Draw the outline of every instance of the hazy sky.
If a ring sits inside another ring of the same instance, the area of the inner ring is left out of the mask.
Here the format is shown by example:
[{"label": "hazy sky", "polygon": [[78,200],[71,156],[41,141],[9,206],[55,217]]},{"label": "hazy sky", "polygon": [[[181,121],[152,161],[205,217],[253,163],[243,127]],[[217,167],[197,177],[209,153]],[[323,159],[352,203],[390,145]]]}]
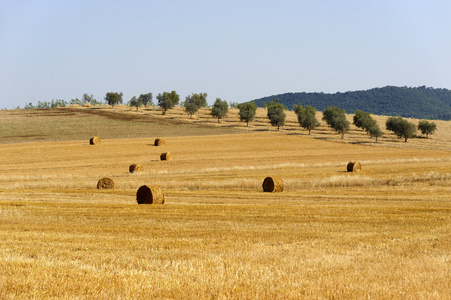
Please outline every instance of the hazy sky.
[{"label": "hazy sky", "polygon": [[426,86],[451,89],[451,0],[354,0],[292,0],[226,0],[222,1],[208,0],[115,1],[77,0],[0,0],[0,108],[24,107],[25,103],[61,99],[68,101],[88,93],[103,101],[106,92],[124,92],[124,102],[142,93],[152,92],[154,96],[165,91],[176,90],[183,100],[191,93],[207,92],[210,105],[218,98],[232,102],[242,102],[262,97],[288,92],[323,92],[330,93],[369,89],[388,85],[403,86]]}]

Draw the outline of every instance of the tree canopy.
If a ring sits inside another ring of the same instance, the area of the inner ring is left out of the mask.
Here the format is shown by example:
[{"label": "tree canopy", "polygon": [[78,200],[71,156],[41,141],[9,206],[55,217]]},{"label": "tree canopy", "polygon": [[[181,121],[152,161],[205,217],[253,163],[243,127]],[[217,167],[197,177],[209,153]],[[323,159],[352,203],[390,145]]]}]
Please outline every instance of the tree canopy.
[{"label": "tree canopy", "polygon": [[196,94],[198,93],[193,93],[192,95],[188,96],[186,96],[184,106],[185,106],[185,110],[190,116],[191,117],[202,107],[206,107],[207,105],[207,93],[202,93]]},{"label": "tree canopy", "polygon": [[361,128],[368,133],[369,133],[371,138],[374,137],[376,138],[376,142],[379,137],[383,136],[383,133],[377,123],[371,116],[368,112],[364,112],[360,110],[357,109],[354,114],[353,119],[353,123],[356,127]]},{"label": "tree canopy", "polygon": [[435,123],[434,122],[430,122],[425,120],[421,120],[419,123],[417,128],[421,131],[421,133],[426,135],[426,137],[427,139],[429,134],[433,134],[436,130],[437,128]]},{"label": "tree canopy", "polygon": [[82,99],[83,103],[85,103],[92,104],[90,103],[94,100],[94,96],[92,94],[90,95],[86,93],[84,93]]},{"label": "tree canopy", "polygon": [[323,117],[322,119],[333,129],[338,133],[342,135],[342,138],[344,138],[344,134],[349,130],[350,123],[346,120],[346,111],[337,107],[333,106],[331,106],[326,108],[323,112]]},{"label": "tree canopy", "polygon": [[415,124],[412,123],[407,121],[407,120],[402,118],[401,116],[396,116],[398,117],[389,117],[386,122],[386,129],[390,131],[392,131],[400,138],[404,138],[406,143],[408,139],[409,138],[415,137],[416,132],[416,128]]},{"label": "tree canopy", "polygon": [[247,127],[248,126],[250,121],[253,121],[254,118],[256,113],[257,107],[257,105],[253,102],[255,101],[250,101],[252,102],[248,102],[236,105],[238,106],[239,112],[240,121],[243,121],[247,123]]},{"label": "tree canopy", "polygon": [[173,108],[173,107],[179,103],[180,99],[179,95],[178,95],[175,90],[170,92],[163,92],[163,94],[158,94],[156,98],[158,101],[158,105],[163,109],[162,114],[165,115],[167,111],[168,110]]},{"label": "tree canopy", "polygon": [[137,111],[139,110],[139,107],[143,105],[143,101],[142,98],[138,98],[135,96],[134,96],[130,99],[129,104],[129,106],[134,107],[136,107]]},{"label": "tree canopy", "polygon": [[279,98],[274,101],[270,101],[272,102],[267,103],[266,108],[267,106],[267,116],[269,119],[272,126],[277,126],[277,130],[279,130],[281,125],[282,127],[285,123],[285,121],[286,115],[284,111],[285,110],[285,106],[279,102]]},{"label": "tree canopy", "polygon": [[107,92],[105,98],[106,102],[113,107],[118,104],[122,104],[123,100],[122,99],[123,95],[122,91],[121,93],[113,92]]},{"label": "tree canopy", "polygon": [[222,100],[219,98],[218,97],[213,105],[211,113],[212,116],[217,118],[218,120],[218,124],[220,121],[220,119],[226,116],[228,112],[228,104],[226,100]]},{"label": "tree canopy", "polygon": [[308,130],[310,136],[311,130],[315,129],[319,124],[320,124],[316,117],[316,113],[317,111],[315,107],[310,106],[306,106],[304,107],[300,104],[294,106],[294,112],[296,113],[300,126]]},{"label": "tree canopy", "polygon": [[138,98],[146,108],[149,105],[153,105],[153,96],[151,92],[150,92],[146,94],[140,94],[140,96]]},{"label": "tree canopy", "polygon": [[375,137],[377,143],[378,138],[383,136],[383,133],[380,128],[377,124],[375,124],[368,128],[368,133],[369,133],[371,138],[374,137]]}]

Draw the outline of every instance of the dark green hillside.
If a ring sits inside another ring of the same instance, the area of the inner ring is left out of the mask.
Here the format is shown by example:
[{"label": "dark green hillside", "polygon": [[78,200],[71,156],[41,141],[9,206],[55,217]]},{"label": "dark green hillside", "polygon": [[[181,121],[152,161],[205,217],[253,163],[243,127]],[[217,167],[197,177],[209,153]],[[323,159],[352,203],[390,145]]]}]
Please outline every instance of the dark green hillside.
[{"label": "dark green hillside", "polygon": [[289,93],[281,94],[254,100],[258,107],[262,107],[266,103],[277,98],[292,111],[294,105],[301,104],[316,107],[319,111],[323,111],[327,106],[333,105],[346,110],[347,113],[352,113],[358,109],[378,115],[384,115],[409,117],[423,119],[434,119],[451,120],[451,90],[445,89],[437,89],[423,86],[421,87],[402,87],[389,86],[381,88],[376,88],[364,91],[355,91],[342,93],[338,92],[333,94],[319,93]]}]

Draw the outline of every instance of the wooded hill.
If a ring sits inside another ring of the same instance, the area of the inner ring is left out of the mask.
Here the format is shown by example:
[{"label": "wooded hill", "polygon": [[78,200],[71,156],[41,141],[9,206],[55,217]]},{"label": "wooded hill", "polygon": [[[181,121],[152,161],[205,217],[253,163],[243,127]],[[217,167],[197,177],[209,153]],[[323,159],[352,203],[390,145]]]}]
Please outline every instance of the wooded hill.
[{"label": "wooded hill", "polygon": [[423,119],[430,119],[451,120],[451,90],[445,89],[438,89],[424,86],[418,87],[403,87],[387,86],[380,88],[375,88],[364,91],[351,91],[343,93],[338,92],[333,94],[323,93],[309,93],[303,92],[279,94],[254,100],[258,107],[263,107],[265,103],[269,102],[278,98],[280,102],[292,110],[294,105],[300,104],[303,106],[310,105],[322,111],[327,107],[332,105],[346,110],[347,113],[352,113],[357,109],[377,115],[399,116]]}]

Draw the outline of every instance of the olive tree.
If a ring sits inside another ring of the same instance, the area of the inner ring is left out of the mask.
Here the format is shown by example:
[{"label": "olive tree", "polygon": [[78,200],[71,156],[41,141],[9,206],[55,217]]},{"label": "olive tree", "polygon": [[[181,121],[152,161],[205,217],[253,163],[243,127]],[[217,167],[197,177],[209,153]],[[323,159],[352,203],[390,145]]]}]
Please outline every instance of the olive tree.
[{"label": "olive tree", "polygon": [[356,127],[361,128],[368,133],[370,128],[378,125],[376,122],[371,116],[368,112],[364,112],[360,110],[356,110],[353,117],[353,123]]},{"label": "olive tree", "polygon": [[138,97],[134,96],[130,99],[129,104],[129,106],[134,107],[136,107],[137,111],[139,110],[139,107],[143,105],[143,101],[141,97],[137,98]]},{"label": "olive tree", "polygon": [[186,97],[184,102],[185,110],[190,116],[190,118],[202,107],[206,107],[207,105],[207,93],[202,93],[196,94],[198,93],[194,93],[191,95]]},{"label": "olive tree", "polygon": [[170,92],[163,92],[163,94],[158,94],[156,98],[158,101],[158,105],[163,109],[162,114],[165,115],[167,111],[168,110],[173,108],[173,107],[179,103],[180,99],[179,95],[178,95],[175,90]]},{"label": "olive tree", "polygon": [[425,120],[421,120],[419,123],[417,128],[421,131],[421,133],[426,135],[426,137],[427,139],[429,134],[433,134],[436,130],[437,128],[435,123],[433,122],[429,122]]},{"label": "olive tree", "polygon": [[220,121],[220,119],[226,116],[228,112],[228,104],[226,100],[222,100],[219,98],[218,97],[213,105],[211,113],[212,116],[218,119],[218,124]]},{"label": "olive tree", "polygon": [[106,102],[113,107],[118,104],[122,104],[123,100],[122,99],[123,95],[122,91],[121,93],[111,92],[107,92],[105,98]]},{"label": "olive tree", "polygon": [[377,144],[378,138],[383,136],[383,133],[377,124],[374,125],[368,128],[368,130],[367,130],[370,135],[371,139],[373,137],[375,137]]},{"label": "olive tree", "polygon": [[300,104],[294,106],[294,112],[296,113],[300,126],[309,131],[309,135],[311,134],[311,130],[315,129],[320,123],[318,121],[316,117],[316,113],[317,111],[315,107],[309,106],[302,107],[302,105]]},{"label": "olive tree", "polygon": [[350,123],[346,120],[346,114],[344,109],[340,109],[334,106],[330,106],[325,108],[323,112],[323,118],[322,118],[327,124],[344,138],[344,134],[349,130]]},{"label": "olive tree", "polygon": [[95,100],[93,95],[88,95],[90,94],[84,93],[82,99],[83,103],[92,104],[90,103],[94,101],[92,100]]},{"label": "olive tree", "polygon": [[247,123],[247,127],[248,126],[250,121],[254,121],[253,120],[256,114],[257,106],[254,101],[249,102],[236,105],[238,106],[239,112],[240,121],[243,121]]},{"label": "olive tree", "polygon": [[269,119],[272,126],[277,126],[277,129],[279,132],[280,126],[284,126],[285,122],[286,115],[284,111],[285,110],[285,106],[279,102],[279,99],[276,99],[275,102],[271,101],[272,102],[267,103],[266,108],[267,106],[267,116]]},{"label": "olive tree", "polygon": [[416,128],[415,124],[411,123],[399,116],[396,117],[389,117],[386,122],[386,129],[390,131],[392,131],[400,138],[404,138],[406,143],[408,139],[409,138],[415,137],[416,132]]},{"label": "olive tree", "polygon": [[376,142],[377,144],[377,139],[382,136],[383,136],[383,132],[380,130],[379,126],[376,121],[371,116],[368,112],[364,112],[360,110],[356,110],[353,117],[353,124],[357,127],[361,128],[369,134],[371,138],[374,137],[376,138]]},{"label": "olive tree", "polygon": [[152,93],[148,93],[146,94],[140,94],[140,96],[138,98],[142,103],[146,108],[149,105],[153,105],[153,100],[152,102],[153,97]]}]

